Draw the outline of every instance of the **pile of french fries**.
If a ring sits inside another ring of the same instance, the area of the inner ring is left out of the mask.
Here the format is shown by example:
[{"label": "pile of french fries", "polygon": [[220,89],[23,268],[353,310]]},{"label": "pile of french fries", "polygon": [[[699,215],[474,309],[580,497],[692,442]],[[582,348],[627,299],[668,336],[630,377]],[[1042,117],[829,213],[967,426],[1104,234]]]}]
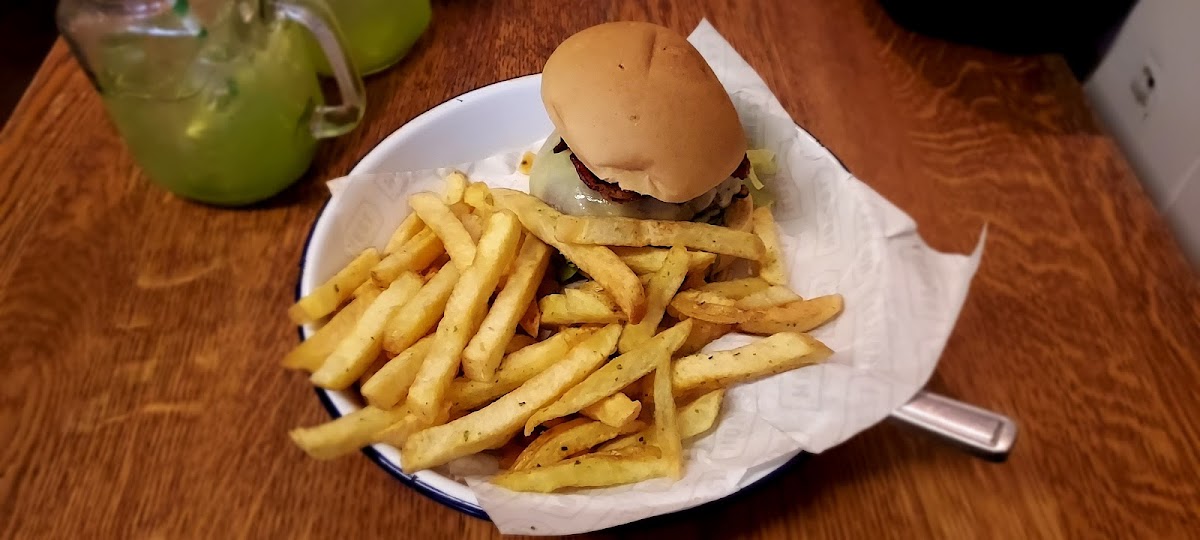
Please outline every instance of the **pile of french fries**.
[{"label": "pile of french fries", "polygon": [[[684,474],[682,442],[707,432],[717,420],[725,387],[823,361],[833,351],[805,332],[824,324],[843,310],[840,294],[804,299],[788,288],[776,226],[768,207],[752,208],[747,197],[739,208],[731,208],[724,227],[699,223],[564,216],[528,193],[489,187],[455,172],[447,177],[445,194],[417,193],[407,199],[412,211],[381,250],[368,249],[287,311],[295,324],[324,323],[282,360],[285,367],[311,372],[311,383],[330,390],[358,389],[366,405],[361,410],[317,426],[292,430],[291,439],[313,458],[330,459],[379,442],[400,448],[403,470],[412,473],[484,451],[495,455],[502,469],[491,481],[514,491],[551,492],[567,488],[610,486]],[[708,353],[698,351],[730,331],[766,337],[737,349]],[[566,260],[579,269],[575,280],[562,284],[553,260]]]}]

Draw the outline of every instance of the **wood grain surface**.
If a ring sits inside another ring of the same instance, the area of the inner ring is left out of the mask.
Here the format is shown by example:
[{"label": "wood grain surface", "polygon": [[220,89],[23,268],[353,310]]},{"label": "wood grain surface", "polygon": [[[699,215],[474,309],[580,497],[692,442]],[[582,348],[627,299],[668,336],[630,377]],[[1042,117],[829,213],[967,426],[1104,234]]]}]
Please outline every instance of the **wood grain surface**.
[{"label": "wood grain surface", "polygon": [[0,138],[0,520],[6,538],[486,538],[498,536],[491,524],[442,507],[400,484],[360,454],[328,463],[309,460],[286,438],[287,429],[326,418],[303,375],[279,368],[278,360],[298,339],[284,312],[293,295],[302,244],[326,194],[321,181],[343,174],[383,137],[431,106],[487,83],[536,72],[557,42],[585,26],[616,19],[649,19],[687,33],[705,16],[762,75],[796,121],[834,151],[854,173],[912,215],[929,243],[941,250],[968,251],[986,223],[990,234],[982,266],[931,387],[1012,416],[1022,424],[1017,446],[1007,464],[984,463],[915,433],[883,424],[743,495],[694,511],[599,533],[594,537],[821,538],[1181,538],[1195,533],[1200,502],[1200,285],[1110,137],[1099,128],[1066,65],[1057,57],[1009,57],[923,38],[900,29],[870,0],[742,2],[447,0],[435,3],[435,25],[404,63],[368,81],[369,113],[360,129],[323,147],[307,177],[283,196],[252,209],[221,210],[181,201],[147,182],[116,137],[88,80],[59,41]]}]

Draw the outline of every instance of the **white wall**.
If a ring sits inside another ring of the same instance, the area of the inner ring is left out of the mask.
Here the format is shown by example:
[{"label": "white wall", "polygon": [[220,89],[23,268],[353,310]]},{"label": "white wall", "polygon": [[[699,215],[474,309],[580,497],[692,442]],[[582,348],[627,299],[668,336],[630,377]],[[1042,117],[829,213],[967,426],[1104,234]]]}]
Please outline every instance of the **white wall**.
[{"label": "white wall", "polygon": [[[1085,89],[1097,111],[1124,150],[1155,204],[1171,225],[1179,242],[1195,268],[1200,268],[1200,0],[1141,0],[1133,10],[1109,52],[1085,85]],[[1133,86],[1147,64],[1151,66],[1156,81],[1144,106],[1136,100]]]}]

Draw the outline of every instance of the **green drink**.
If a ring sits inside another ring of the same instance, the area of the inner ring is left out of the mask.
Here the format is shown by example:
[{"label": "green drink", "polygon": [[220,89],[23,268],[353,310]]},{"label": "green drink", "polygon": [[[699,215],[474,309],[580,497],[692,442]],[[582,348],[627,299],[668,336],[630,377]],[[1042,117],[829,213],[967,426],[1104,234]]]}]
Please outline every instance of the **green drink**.
[{"label": "green drink", "polygon": [[[329,7],[321,0],[208,0],[191,5],[187,0],[61,0],[58,12],[59,27],[99,92],[111,119],[135,159],[154,182],[183,197],[218,205],[241,205],[260,201],[277,194],[303,175],[314,155],[318,139],[340,135],[354,128],[361,118],[365,101],[361,79],[350,59]],[[326,106],[302,30],[312,33],[335,73],[342,104]]]},{"label": "green drink", "polygon": [[174,90],[177,96],[142,96],[117,89],[102,93],[109,115],[124,136],[130,152],[152,179],[169,190],[188,198],[219,205],[237,205],[259,201],[280,192],[306,171],[317,143],[309,128],[309,115],[323,100],[310,60],[291,31],[271,31],[260,49],[240,53],[245,56],[232,62],[207,64],[203,79]]},{"label": "green drink", "polygon": [[[326,0],[346,38],[350,56],[362,74],[370,74],[386,69],[404,57],[428,27],[432,17],[430,0]],[[318,61],[321,72],[326,74],[330,71]]]}]

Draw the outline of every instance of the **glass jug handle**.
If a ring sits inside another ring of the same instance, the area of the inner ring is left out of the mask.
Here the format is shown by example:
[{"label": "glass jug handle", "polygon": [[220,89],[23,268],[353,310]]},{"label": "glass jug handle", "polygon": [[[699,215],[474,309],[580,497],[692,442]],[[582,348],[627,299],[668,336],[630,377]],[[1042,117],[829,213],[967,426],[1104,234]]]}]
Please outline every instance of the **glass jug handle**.
[{"label": "glass jug handle", "polygon": [[365,92],[361,76],[351,60],[345,47],[345,41],[331,11],[323,0],[269,0],[268,5],[279,17],[296,22],[307,29],[319,44],[333,72],[342,102],[336,105],[325,105],[316,107],[310,119],[310,129],[316,138],[335,137],[351,131],[362,118],[365,107]]}]

